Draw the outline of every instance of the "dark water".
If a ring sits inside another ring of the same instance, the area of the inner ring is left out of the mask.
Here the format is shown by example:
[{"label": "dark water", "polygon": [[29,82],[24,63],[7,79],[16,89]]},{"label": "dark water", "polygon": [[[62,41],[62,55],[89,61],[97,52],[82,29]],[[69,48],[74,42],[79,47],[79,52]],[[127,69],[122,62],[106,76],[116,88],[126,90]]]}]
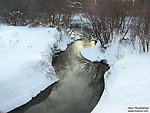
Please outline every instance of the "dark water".
[{"label": "dark water", "polygon": [[9,113],[23,113],[21,112],[28,113],[88,113],[92,110],[99,100],[102,93],[104,89],[104,79],[102,75],[105,73],[103,71],[99,71],[99,76],[100,78],[96,80],[98,81],[93,81],[93,79],[94,75],[98,74],[97,71],[97,66],[86,60],[82,58],[80,54],[80,50],[83,48],[93,46],[94,44],[93,42],[89,42],[88,39],[84,39],[86,40],[78,41],[75,42],[71,45],[70,45],[66,51],[59,54],[59,56],[56,56],[53,61],[53,65],[56,71],[56,74],[60,77],[60,81],[52,86],[52,87],[48,88],[46,93],[42,94],[41,92],[41,96],[37,96],[34,100],[30,102],[26,105],[19,108]]},{"label": "dark water", "polygon": [[[134,2],[131,0],[0,0],[0,23],[4,23],[9,25],[20,26],[28,25],[31,27],[35,27],[40,25],[48,27],[64,28],[68,29],[74,15],[83,14],[87,18],[91,20],[93,25],[95,28],[86,30],[92,31],[92,35],[96,37],[102,38],[102,41],[107,44],[112,39],[114,28],[119,34],[120,32],[124,35],[130,28],[132,31],[132,40],[134,40],[137,34],[143,39],[150,36],[150,14],[149,16],[150,8],[150,0],[134,0]],[[61,79],[59,82],[49,87],[44,91],[36,97],[32,99],[32,101],[23,106],[16,109],[9,113],[73,113],[89,113],[94,107],[99,100],[104,88],[104,81],[102,76],[104,72],[102,71],[97,71],[97,66],[87,61],[81,57],[79,51],[83,48],[88,47],[94,44],[86,40],[85,40],[83,41],[76,41],[74,44],[70,45],[66,52],[62,52],[59,56],[54,59],[53,64],[57,74]],[[93,80],[93,77],[99,72],[99,79]],[[150,42],[149,37],[146,41]],[[131,24],[128,22],[128,20],[131,20]],[[108,36],[110,39],[105,40]],[[148,43],[146,42],[141,42],[142,43]],[[146,47],[149,48],[149,46]]]}]

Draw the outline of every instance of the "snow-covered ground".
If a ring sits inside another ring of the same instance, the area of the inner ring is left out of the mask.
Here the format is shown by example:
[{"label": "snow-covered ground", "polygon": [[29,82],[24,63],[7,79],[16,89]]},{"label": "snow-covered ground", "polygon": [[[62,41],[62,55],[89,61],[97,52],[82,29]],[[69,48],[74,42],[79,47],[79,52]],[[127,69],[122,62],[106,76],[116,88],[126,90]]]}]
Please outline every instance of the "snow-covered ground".
[{"label": "snow-covered ground", "polygon": [[0,87],[0,111],[7,112],[28,102],[29,101],[39,93],[50,85],[57,81],[58,81],[58,79],[55,75],[54,69],[53,68],[51,64],[52,58],[53,53],[54,55],[54,44],[58,51],[59,50],[64,50],[67,48],[67,44],[71,43],[73,41],[70,39],[63,33],[58,32],[55,28],[43,28],[41,27],[37,28],[19,27],[0,25]]},{"label": "snow-covered ground", "polygon": [[[82,49],[81,53],[85,58],[92,61],[105,59],[111,67],[104,75],[105,79],[105,87],[104,92],[100,100],[97,105],[91,113],[118,113],[139,112],[145,112],[149,113],[150,111],[148,107],[150,107],[150,76],[150,53],[141,53],[141,54],[138,52],[140,49],[138,45],[136,45],[136,50],[132,47],[134,46],[124,44],[124,45],[118,43],[118,41],[115,41],[108,45],[107,44],[108,48],[106,50],[100,49],[100,43],[98,42],[95,46],[88,48]],[[141,108],[141,107],[145,107],[146,108]]]}]

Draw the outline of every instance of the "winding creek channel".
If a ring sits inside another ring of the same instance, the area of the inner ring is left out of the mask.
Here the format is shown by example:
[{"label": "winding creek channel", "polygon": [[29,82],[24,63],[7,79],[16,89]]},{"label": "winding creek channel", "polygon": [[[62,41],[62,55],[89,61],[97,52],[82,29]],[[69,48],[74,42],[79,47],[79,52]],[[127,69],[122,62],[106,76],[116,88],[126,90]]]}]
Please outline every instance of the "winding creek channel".
[{"label": "winding creek channel", "polygon": [[[78,27],[81,32],[81,28],[88,31],[92,33],[97,32],[93,35],[90,36],[96,36],[98,39],[97,34],[101,37],[101,35],[106,38],[105,36],[111,37],[111,33],[114,29],[118,32],[123,32],[123,28],[125,31],[125,35],[129,29],[126,32],[126,28],[133,28],[133,40],[137,36],[134,34],[150,33],[147,29],[149,25],[149,0],[118,0],[111,2],[111,0],[108,2],[102,0],[105,3],[101,3],[101,0],[65,0],[0,0],[0,23],[3,24],[17,26],[22,26],[37,27],[39,26],[57,28],[59,32],[62,29],[67,30],[67,29],[71,30]],[[90,113],[99,101],[104,89],[104,74],[108,68],[107,64],[100,62],[95,62],[93,63],[83,58],[80,53],[80,50],[84,48],[90,47],[95,45],[95,41],[90,41],[91,39],[86,36],[82,35],[80,32],[76,32],[74,39],[74,43],[68,46],[67,50],[54,55],[52,63],[56,73],[60,80],[56,83],[50,86],[35,97],[31,101],[26,104],[15,109],[8,113]],[[88,18],[94,17],[94,21],[92,20],[91,22],[86,20]],[[133,24],[128,24],[131,22],[129,20],[127,26],[126,21],[131,19]],[[95,29],[92,27],[90,28],[92,21]],[[141,30],[143,26],[146,26],[144,30]],[[144,37],[148,35],[143,34]],[[94,32],[90,31],[93,30]]]},{"label": "winding creek channel", "polygon": [[[76,41],[68,47],[66,51],[60,53],[54,57],[53,64],[54,70],[55,68],[56,73],[60,78],[60,80],[56,83],[48,88],[36,97],[31,100],[33,101],[31,101],[25,105],[18,108],[10,112],[11,113],[63,113],[90,113],[93,108],[95,107],[98,102],[100,98],[100,95],[102,95],[104,88],[104,79],[103,77],[104,71],[97,71],[98,67],[94,64],[93,63],[86,60],[80,55],[80,50],[83,48],[90,47],[94,45],[94,41],[88,42],[90,41],[86,38],[87,39]],[[98,73],[99,75],[99,79],[94,79],[93,77],[97,75]]]}]

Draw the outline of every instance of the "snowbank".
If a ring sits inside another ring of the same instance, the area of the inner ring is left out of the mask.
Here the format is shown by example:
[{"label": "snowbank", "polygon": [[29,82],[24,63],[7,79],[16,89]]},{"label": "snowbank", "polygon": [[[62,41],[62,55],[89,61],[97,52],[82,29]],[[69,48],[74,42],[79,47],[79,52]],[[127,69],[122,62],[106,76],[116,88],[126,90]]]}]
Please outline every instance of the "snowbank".
[{"label": "snowbank", "polygon": [[[81,51],[81,55],[85,58],[93,62],[94,61],[101,61],[103,58],[103,60],[107,60],[107,62],[110,66],[114,64],[116,62],[121,59],[125,56],[132,54],[136,54],[139,53],[140,49],[141,49],[137,43],[134,47],[132,45],[125,43],[120,44],[119,42],[120,36],[117,36],[116,34],[116,40],[113,40],[112,43],[111,43],[107,45],[104,46],[108,48],[106,49],[101,48],[100,42],[98,41],[96,45],[92,47],[82,49]],[[129,38],[129,35],[128,36]],[[134,49],[135,48],[137,49]]]},{"label": "snowbank", "polygon": [[[144,110],[150,110],[148,109],[134,109],[136,108],[129,109],[127,108],[130,107],[150,107],[150,97],[149,99],[150,91],[150,76],[149,78],[150,72],[150,65],[149,67],[150,61],[150,54],[142,54],[140,55],[130,55],[123,58],[115,63],[105,75],[105,82],[106,86],[103,94],[99,102],[95,108],[92,112],[93,113],[128,113],[128,109],[130,112],[133,110],[135,112],[139,111],[140,110],[144,112]],[[150,111],[149,112],[146,113],[149,113]]]},{"label": "snowbank", "polygon": [[[150,72],[150,65],[149,67],[150,61],[150,53],[145,53],[139,54],[138,52],[140,49],[138,45],[134,45],[136,46],[136,51],[133,46],[126,44],[121,44],[116,40],[114,40],[111,44],[107,45],[106,44],[107,48],[106,50],[100,48],[100,43],[98,42],[95,46],[88,48],[84,48],[81,52],[82,56],[91,61],[99,61],[103,59],[107,60],[107,61],[111,67],[109,71],[105,73],[104,78],[105,76],[105,89],[103,94],[99,102],[92,112],[90,113],[121,113],[136,112],[140,110],[144,112],[150,112],[150,110],[146,108],[142,109],[138,107],[150,107],[150,97],[149,99],[150,91],[150,76],[149,78]],[[127,107],[132,107],[130,108]]]},{"label": "snowbank", "polygon": [[[67,48],[67,44],[71,43],[72,42],[64,33],[62,34],[58,32],[55,28],[35,28],[21,27],[7,26],[1,25],[0,28],[0,83],[0,111],[7,112],[28,102],[29,101],[39,93],[50,85],[57,81],[58,79],[55,75],[54,69],[53,68],[51,64],[52,58],[52,56],[54,52],[54,46],[55,44],[55,49],[64,50]],[[61,40],[60,38],[61,35]]]}]

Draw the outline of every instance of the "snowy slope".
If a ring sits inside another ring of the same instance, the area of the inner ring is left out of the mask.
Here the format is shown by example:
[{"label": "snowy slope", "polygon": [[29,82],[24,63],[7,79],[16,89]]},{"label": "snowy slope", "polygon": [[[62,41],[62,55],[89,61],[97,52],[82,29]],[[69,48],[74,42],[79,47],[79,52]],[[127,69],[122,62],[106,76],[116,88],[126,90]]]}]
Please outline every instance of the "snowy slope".
[{"label": "snowy slope", "polygon": [[[142,109],[138,107],[149,107],[150,107],[150,96],[149,98],[150,92],[150,68],[149,63],[150,65],[150,54],[146,53],[148,54],[135,55],[131,55],[127,56],[120,60],[115,63],[111,68],[105,75],[105,82],[106,86],[103,94],[102,97],[99,102],[95,108],[92,112],[93,113],[128,113],[128,110],[134,110],[134,112],[136,112],[140,110],[144,112],[144,110],[149,110],[147,109]],[[128,109],[128,107],[134,107],[133,109]],[[136,106],[139,109],[135,109]],[[150,113],[150,110],[149,112],[146,113]]]},{"label": "snowy slope", "polygon": [[[109,71],[105,73],[104,78],[105,76],[105,89],[103,94],[99,102],[92,112],[90,113],[128,113],[128,110],[135,112],[139,112],[141,109],[141,112],[145,110],[145,112],[150,112],[150,110],[146,108],[142,109],[138,107],[150,107],[150,96],[149,98],[150,92],[150,64],[150,53],[142,53],[140,55],[138,51],[140,50],[140,49],[137,43],[136,48],[135,46],[136,50],[131,45],[125,44],[119,44],[117,40],[110,43],[112,44],[106,45],[109,47],[105,50],[101,49],[99,41],[95,46],[89,48],[85,48],[81,50],[81,53],[83,57],[91,61],[99,61],[103,59],[107,60],[108,63],[111,67]],[[128,109],[128,107],[130,107],[133,109]],[[139,108],[134,108],[137,107]]]},{"label": "snowy slope", "polygon": [[54,43],[57,47],[57,49],[61,50],[65,50],[67,46],[68,43],[72,42],[64,33],[62,36],[62,40],[58,39],[60,38],[60,34],[56,29],[52,28],[35,28],[21,27],[7,26],[1,25],[0,28],[0,87],[0,111],[7,112],[17,107],[26,103],[47,87],[57,81],[58,79],[55,75],[54,69],[51,65],[52,57],[53,53],[51,48],[54,48]]},{"label": "snowy slope", "polygon": [[85,58],[93,62],[94,61],[101,61],[103,59],[107,60],[107,62],[110,66],[112,65],[120,59],[121,59],[125,56],[132,54],[136,54],[139,53],[140,49],[141,49],[138,44],[135,44],[136,51],[133,46],[125,43],[126,44],[120,44],[119,41],[120,36],[116,36],[116,40],[113,40],[112,43],[111,43],[105,46],[108,48],[106,49],[101,48],[100,42],[98,41],[95,46],[87,48],[83,48],[81,51],[81,55]]}]

